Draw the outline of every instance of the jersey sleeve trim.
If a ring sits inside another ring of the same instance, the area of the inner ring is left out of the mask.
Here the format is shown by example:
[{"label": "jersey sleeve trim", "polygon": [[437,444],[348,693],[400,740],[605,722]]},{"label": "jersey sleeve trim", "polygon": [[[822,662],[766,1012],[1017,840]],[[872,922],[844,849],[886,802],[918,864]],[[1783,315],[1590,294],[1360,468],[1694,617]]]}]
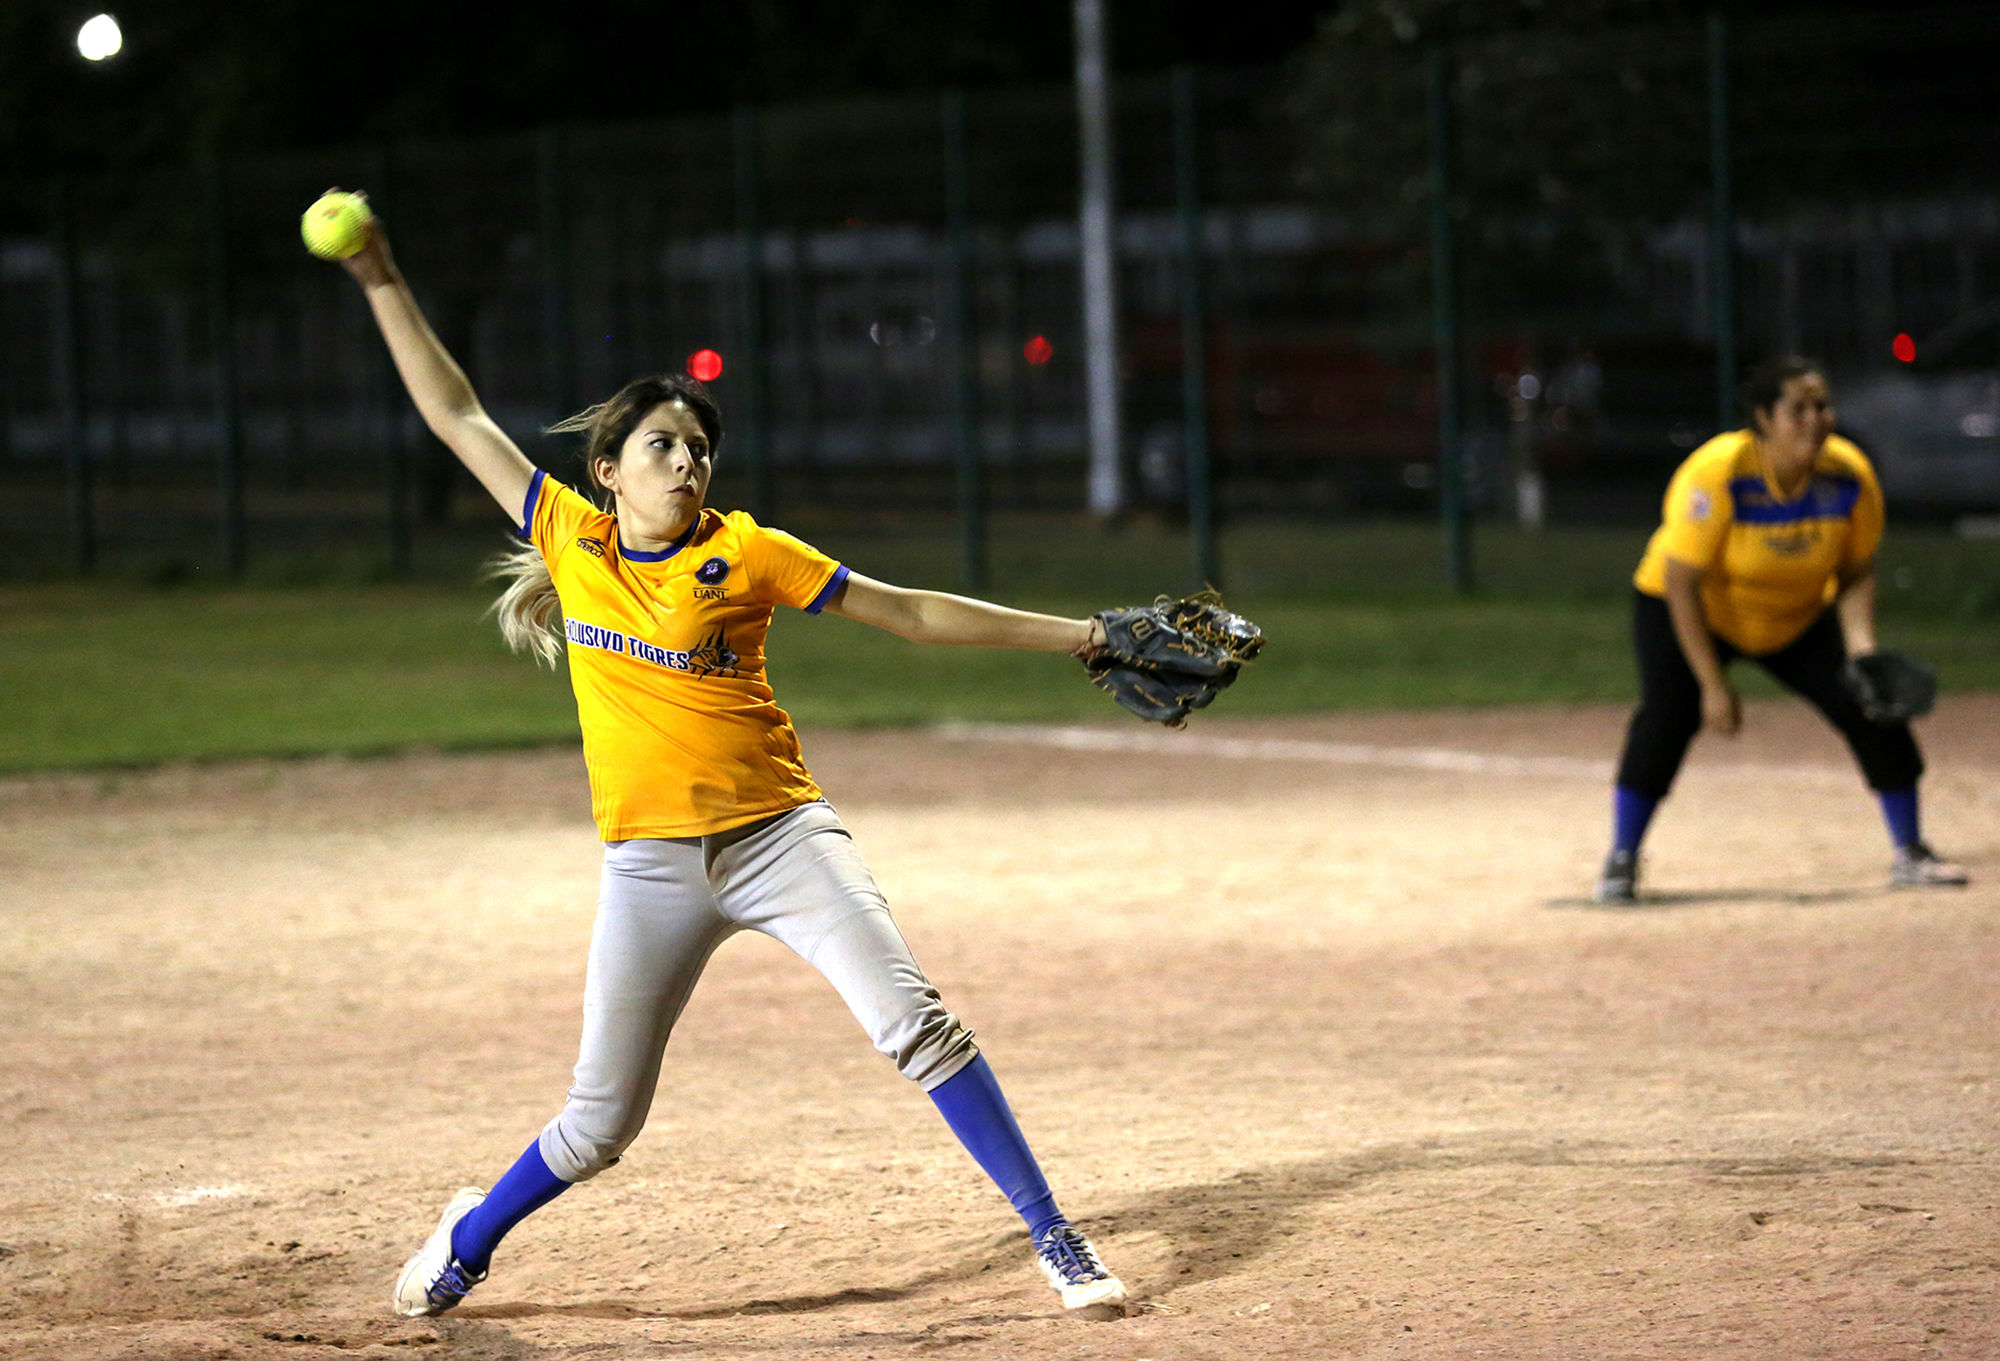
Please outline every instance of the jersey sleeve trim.
[{"label": "jersey sleeve trim", "polygon": [[547,475],[544,469],[536,468],[531,478],[525,498],[521,519],[521,526],[517,533],[522,540],[531,540],[533,520],[541,488]]},{"label": "jersey sleeve trim", "polygon": [[839,590],[850,574],[850,569],[845,565],[838,565],[828,581],[808,604],[803,608],[807,614],[818,614]]}]

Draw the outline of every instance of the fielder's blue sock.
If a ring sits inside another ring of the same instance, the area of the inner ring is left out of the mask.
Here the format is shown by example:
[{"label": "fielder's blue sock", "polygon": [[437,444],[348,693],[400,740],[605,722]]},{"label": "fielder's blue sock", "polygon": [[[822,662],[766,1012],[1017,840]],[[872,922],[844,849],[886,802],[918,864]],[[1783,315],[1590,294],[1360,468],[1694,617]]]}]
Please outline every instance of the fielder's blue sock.
[{"label": "fielder's blue sock", "polygon": [[1920,841],[1918,795],[1915,786],[1905,790],[1876,791],[1889,832],[1896,847],[1901,848],[1913,845]]},{"label": "fielder's blue sock", "polygon": [[1619,785],[1614,788],[1614,850],[1636,853],[1660,801],[1627,786]]},{"label": "fielder's blue sock", "polygon": [[488,1269],[492,1252],[506,1234],[530,1214],[558,1196],[572,1185],[551,1172],[539,1151],[539,1140],[531,1144],[493,1187],[484,1201],[456,1223],[451,1234],[452,1254],[469,1271],[477,1275]]},{"label": "fielder's blue sock", "polygon": [[976,1161],[1003,1192],[1027,1224],[1033,1241],[1037,1241],[1050,1229],[1066,1221],[983,1054],[929,1093],[949,1126]]}]

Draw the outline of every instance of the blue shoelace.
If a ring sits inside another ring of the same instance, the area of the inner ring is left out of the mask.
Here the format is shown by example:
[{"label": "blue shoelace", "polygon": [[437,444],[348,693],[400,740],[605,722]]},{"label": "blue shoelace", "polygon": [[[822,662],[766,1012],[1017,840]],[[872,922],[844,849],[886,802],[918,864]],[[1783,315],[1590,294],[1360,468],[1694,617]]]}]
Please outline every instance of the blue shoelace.
[{"label": "blue shoelace", "polygon": [[440,1310],[449,1309],[462,1299],[477,1282],[470,1278],[459,1261],[452,1259],[437,1279],[427,1290],[427,1297],[434,1308]]},{"label": "blue shoelace", "polygon": [[1043,1259],[1072,1284],[1079,1284],[1100,1278],[1107,1274],[1084,1236],[1071,1226],[1061,1226],[1045,1236],[1038,1250]]}]

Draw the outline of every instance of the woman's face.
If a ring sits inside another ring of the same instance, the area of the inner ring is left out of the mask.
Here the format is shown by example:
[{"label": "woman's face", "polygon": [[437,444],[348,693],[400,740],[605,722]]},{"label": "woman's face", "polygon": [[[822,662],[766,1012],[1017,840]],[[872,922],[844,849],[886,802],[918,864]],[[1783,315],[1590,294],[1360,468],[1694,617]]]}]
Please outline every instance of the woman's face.
[{"label": "woman's face", "polygon": [[1778,399],[1771,407],[1755,409],[1754,416],[1758,433],[1765,446],[1775,472],[1795,475],[1810,466],[1834,428],[1834,411],[1828,383],[1819,373],[1808,373],[1786,380]]},{"label": "woman's face", "polygon": [[684,531],[702,509],[712,472],[712,456],[707,435],[694,411],[676,399],[655,406],[640,419],[623,442],[617,462],[601,457],[597,469],[600,481],[617,496],[619,517],[635,532],[651,537],[672,538]]}]

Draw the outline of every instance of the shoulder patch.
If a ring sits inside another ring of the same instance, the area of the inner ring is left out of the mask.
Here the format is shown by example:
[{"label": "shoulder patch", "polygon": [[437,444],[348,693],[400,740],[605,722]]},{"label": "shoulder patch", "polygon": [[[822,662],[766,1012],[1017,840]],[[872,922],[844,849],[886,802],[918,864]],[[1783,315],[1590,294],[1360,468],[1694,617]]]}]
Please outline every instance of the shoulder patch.
[{"label": "shoulder patch", "polygon": [[1701,522],[1707,519],[1712,509],[1712,500],[1707,490],[1702,488],[1695,488],[1690,493],[1687,499],[1685,515],[1688,520],[1694,522]]},{"label": "shoulder patch", "polygon": [[605,549],[603,544],[597,540],[586,536],[580,536],[576,541],[576,546],[592,556],[602,559],[605,555]]}]

